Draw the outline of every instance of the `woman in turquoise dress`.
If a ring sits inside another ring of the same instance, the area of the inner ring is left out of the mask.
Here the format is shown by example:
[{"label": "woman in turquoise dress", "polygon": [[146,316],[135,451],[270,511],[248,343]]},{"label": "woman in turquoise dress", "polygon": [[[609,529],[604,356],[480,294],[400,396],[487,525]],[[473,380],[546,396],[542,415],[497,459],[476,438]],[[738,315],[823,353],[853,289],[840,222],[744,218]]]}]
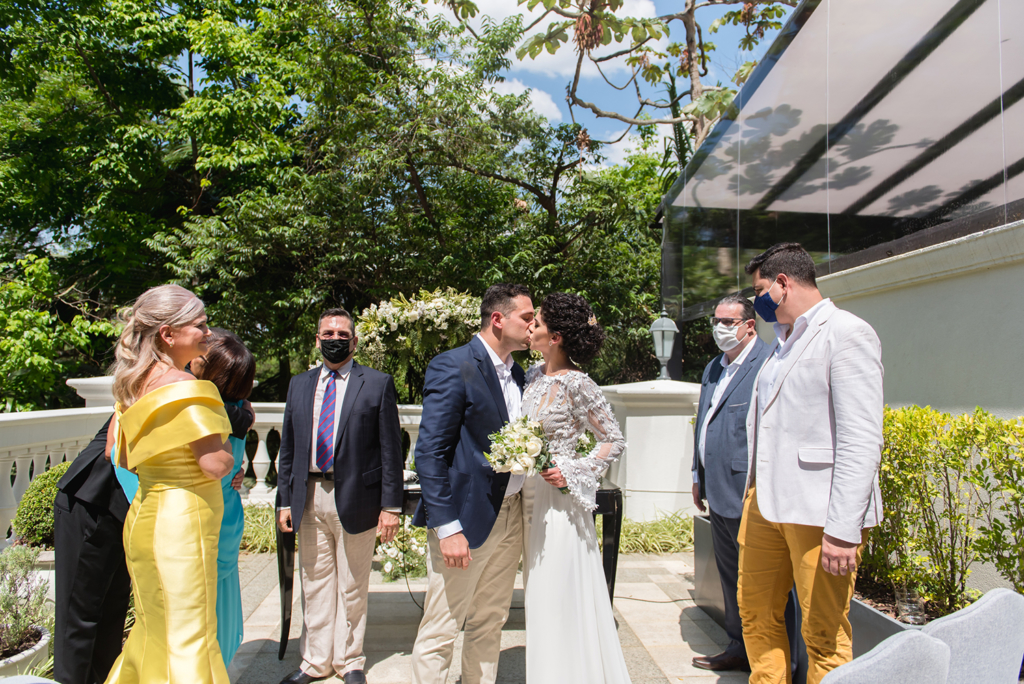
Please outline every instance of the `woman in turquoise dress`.
[{"label": "woman in turquoise dress", "polygon": [[[238,567],[239,549],[244,529],[244,515],[240,496],[233,485],[233,480],[242,468],[245,458],[245,439],[229,436],[234,462],[231,472],[221,480],[224,509],[218,545],[217,572],[217,636],[225,666],[229,665],[243,639],[243,618]],[[218,328],[211,328],[212,334],[206,353],[192,362],[191,369],[197,378],[210,381],[217,387],[225,405],[242,405],[251,392],[254,382],[255,362],[251,353],[234,333]]]}]

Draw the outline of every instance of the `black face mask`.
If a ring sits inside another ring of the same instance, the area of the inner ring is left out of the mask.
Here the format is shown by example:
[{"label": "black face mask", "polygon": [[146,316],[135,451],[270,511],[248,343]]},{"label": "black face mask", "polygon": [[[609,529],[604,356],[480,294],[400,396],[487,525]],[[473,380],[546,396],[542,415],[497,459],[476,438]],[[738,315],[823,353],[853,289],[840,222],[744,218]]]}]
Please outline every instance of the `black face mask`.
[{"label": "black face mask", "polygon": [[326,361],[335,364],[343,362],[352,352],[355,348],[355,339],[345,339],[331,338],[331,339],[320,339],[320,350],[321,354]]}]

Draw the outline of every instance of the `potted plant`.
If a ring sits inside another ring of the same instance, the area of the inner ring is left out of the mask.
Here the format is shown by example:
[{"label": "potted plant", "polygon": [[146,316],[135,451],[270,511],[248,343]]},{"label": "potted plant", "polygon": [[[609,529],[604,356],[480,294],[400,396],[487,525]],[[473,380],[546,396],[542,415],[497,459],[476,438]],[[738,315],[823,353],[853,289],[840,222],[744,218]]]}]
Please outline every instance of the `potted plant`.
[{"label": "potted plant", "polygon": [[50,632],[47,628],[53,619],[46,600],[46,584],[31,571],[39,551],[35,549],[18,545],[0,551],[0,678],[27,673],[49,657]]}]

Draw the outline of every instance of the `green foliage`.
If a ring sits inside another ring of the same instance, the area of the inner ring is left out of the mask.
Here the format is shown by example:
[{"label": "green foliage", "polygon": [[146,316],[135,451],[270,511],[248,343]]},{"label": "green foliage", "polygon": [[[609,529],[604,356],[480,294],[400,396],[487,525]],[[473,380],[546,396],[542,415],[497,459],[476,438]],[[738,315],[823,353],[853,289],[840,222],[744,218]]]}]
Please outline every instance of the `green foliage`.
[{"label": "green foliage", "polygon": [[[667,168],[650,137],[625,167],[599,168],[600,148],[578,124],[551,125],[530,111],[528,95],[498,95],[495,91],[523,34],[520,17],[485,22],[472,36],[442,16],[429,17],[415,0],[328,3],[276,0],[256,6],[198,1],[166,7],[116,0],[93,0],[66,8],[48,2],[13,7],[2,38],[15,49],[0,60],[0,226],[0,262],[52,252],[54,295],[39,298],[34,310],[71,322],[77,314],[107,317],[151,285],[173,279],[203,297],[212,322],[238,332],[259,360],[260,400],[283,400],[290,376],[310,359],[318,312],[332,305],[359,311],[404,294],[447,288],[478,295],[499,279],[528,283],[539,297],[554,290],[575,291],[589,298],[609,335],[604,354],[587,369],[601,383],[653,378],[657,371],[646,329],[659,310],[660,232],[653,224]],[[44,372],[19,380],[29,361],[5,354],[0,388],[12,407],[52,407],[68,400],[34,392],[63,388],[62,376],[100,367],[111,340],[92,330],[90,347],[58,350],[61,372],[54,374],[52,350],[40,352]],[[70,288],[95,305],[74,311],[60,302]],[[462,19],[476,12],[470,2],[456,5]]]},{"label": "green foliage", "polygon": [[27,411],[57,407],[69,401],[67,388],[63,381],[82,367],[96,369],[95,349],[110,344],[117,330],[109,322],[90,318],[84,306],[65,299],[72,293],[59,291],[56,275],[50,271],[50,260],[29,255],[14,264],[0,264],[3,279],[0,283],[0,411]]},{"label": "green foliage", "polygon": [[63,462],[33,477],[19,504],[12,525],[15,535],[19,537],[20,541],[31,546],[53,547],[54,539],[54,516],[53,509],[58,490],[57,485],[70,466],[71,462]]},{"label": "green foliage", "polygon": [[[624,519],[620,539],[620,553],[648,553],[653,554],[678,552],[692,550],[693,546],[693,518],[676,512],[650,521],[643,522]],[[599,540],[603,532],[603,516],[597,516],[597,533]]]},{"label": "green foliage", "polygon": [[36,475],[32,480],[19,503],[12,525],[15,533],[23,542],[32,546],[52,547],[54,543],[54,504],[58,491],[57,485],[60,479],[70,466],[70,462],[63,462],[42,473]]},{"label": "green foliage", "polygon": [[244,515],[244,530],[239,550],[254,553],[265,553],[276,552],[277,548],[276,533],[276,510],[274,506],[259,504],[251,504],[243,507]]},{"label": "green foliage", "polygon": [[15,545],[0,552],[0,661],[30,648],[37,642],[40,635],[36,627],[52,628],[52,615],[46,603],[46,585],[43,579],[32,574],[33,565],[39,553],[38,549]]},{"label": "green foliage", "polygon": [[1004,479],[1020,472],[1020,442],[1024,429],[1020,421],[999,419],[979,408],[972,414],[952,415],[917,406],[885,410],[884,447],[879,477],[886,519],[870,533],[861,569],[875,579],[896,586],[914,586],[941,613],[953,612],[971,602],[972,596],[966,585],[973,564],[981,559],[994,562],[1004,577],[1019,587],[1022,564],[1022,537],[1012,532],[1024,523],[1019,511],[1018,481],[1003,489]]},{"label": "green foliage", "polygon": [[986,451],[982,457],[977,479],[977,485],[991,496],[996,505],[986,509],[986,516],[978,527],[978,536],[975,547],[981,559],[994,565],[1004,579],[1011,583],[1017,592],[1024,593],[1024,450],[1024,420],[1002,421],[986,416],[981,420],[986,424]]},{"label": "green foliage", "polygon": [[417,403],[421,400],[426,368],[431,359],[439,353],[467,343],[480,328],[480,298],[450,289],[421,292],[409,300],[402,295],[364,309],[358,316],[357,331],[360,341],[358,360],[362,363],[387,372],[395,377],[400,403]]}]

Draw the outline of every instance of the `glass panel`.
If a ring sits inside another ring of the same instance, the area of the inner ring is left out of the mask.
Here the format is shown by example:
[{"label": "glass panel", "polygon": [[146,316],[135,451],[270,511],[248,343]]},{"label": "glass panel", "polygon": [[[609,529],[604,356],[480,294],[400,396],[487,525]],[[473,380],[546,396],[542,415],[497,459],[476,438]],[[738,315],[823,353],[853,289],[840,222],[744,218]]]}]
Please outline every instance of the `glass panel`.
[{"label": "glass panel", "polygon": [[684,321],[706,313],[716,297],[749,283],[741,268],[754,255],[778,241],[799,241],[813,254],[821,273],[833,272],[1003,224],[1024,214],[1024,3],[1016,0],[894,2],[890,0],[808,0],[799,7],[737,99],[736,121],[718,126],[687,168],[688,181],[667,198],[665,270],[674,272],[673,307]]}]

